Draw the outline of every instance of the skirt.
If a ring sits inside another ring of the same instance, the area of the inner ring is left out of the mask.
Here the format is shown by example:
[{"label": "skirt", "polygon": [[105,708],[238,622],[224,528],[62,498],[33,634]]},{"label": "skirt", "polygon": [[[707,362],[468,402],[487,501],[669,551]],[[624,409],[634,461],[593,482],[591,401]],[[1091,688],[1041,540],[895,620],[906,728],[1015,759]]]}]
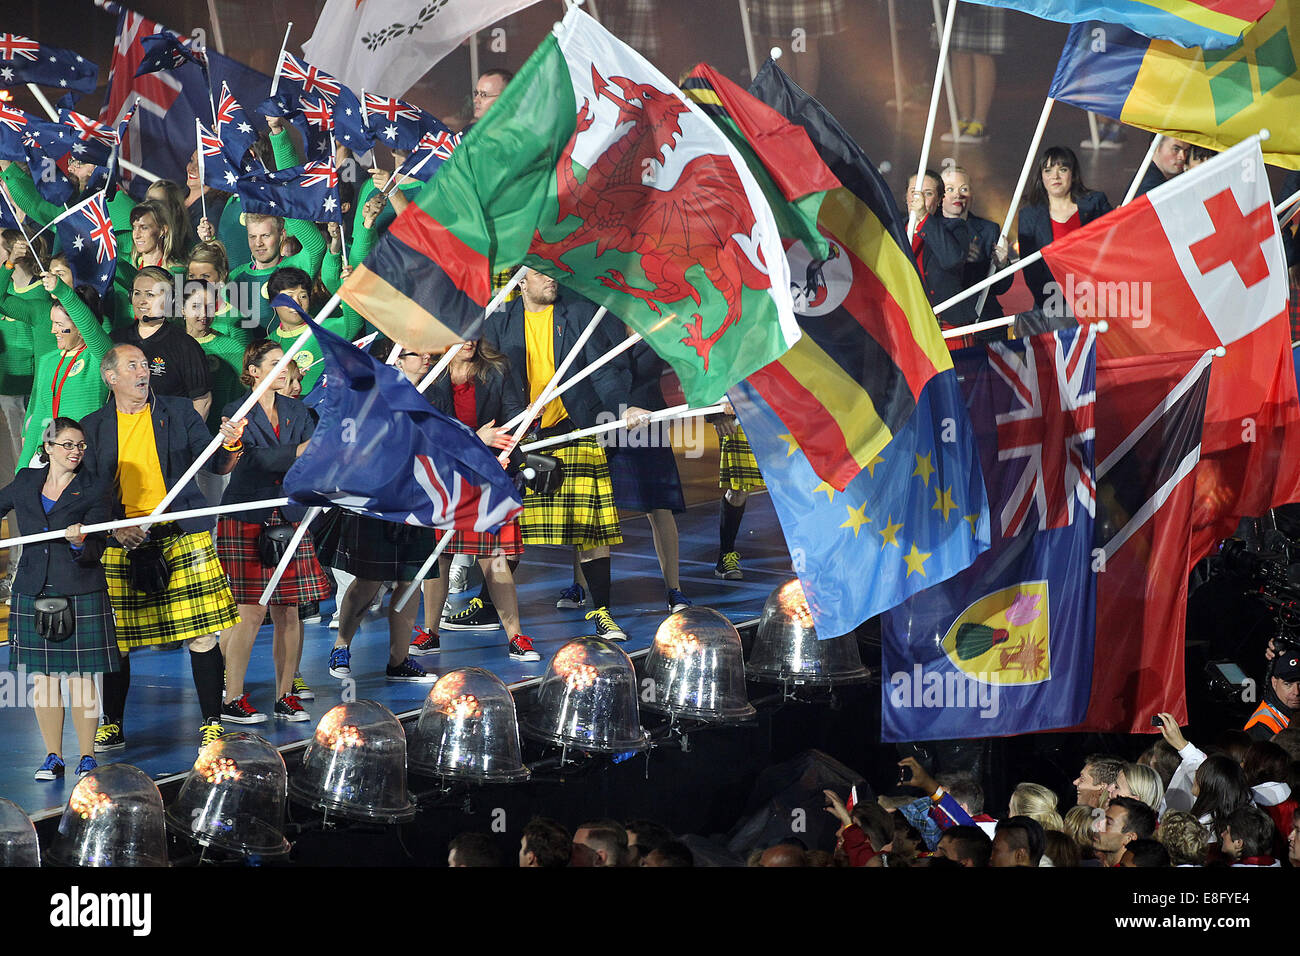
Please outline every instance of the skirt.
[{"label": "skirt", "polygon": [[98,591],[85,594],[67,596],[73,607],[75,618],[73,634],[68,640],[57,643],[48,642],[38,635],[35,623],[34,595],[13,593],[9,622],[11,670],[21,668],[34,673],[53,675],[89,675],[119,671],[121,667],[113,609],[106,591]]},{"label": "skirt", "polygon": [[646,447],[609,446],[606,450],[615,503],[618,508],[643,513],[658,509],[681,513],[686,511],[676,457],[671,447],[658,445]]},{"label": "skirt", "polygon": [[[351,574],[360,579],[375,581],[411,581],[436,547],[434,529],[398,523],[361,515],[340,508],[329,511],[323,519],[317,542],[317,551],[320,563]],[[437,577],[436,561],[425,577]]]},{"label": "skirt", "polygon": [[564,481],[553,495],[541,496],[528,489],[524,498],[524,511],[520,523],[524,545],[573,545],[585,550],[604,545],[619,544],[623,541],[605,452],[595,437],[587,437],[546,451],[563,462]]},{"label": "skirt", "polygon": [[170,573],[167,589],[162,594],[150,595],[133,590],[129,583],[129,561],[126,551],[118,546],[107,547],[102,560],[110,598],[116,615],[118,647],[124,652],[135,648],[165,644],[215,634],[239,622],[239,614],[210,533],[205,531],[170,537],[163,544],[164,557]]},{"label": "skirt", "polygon": [[820,37],[836,34],[844,28],[844,0],[750,0],[749,5],[751,32],[756,36],[765,38],[780,37],[788,41],[793,29],[803,29],[808,37]]},{"label": "skirt", "polygon": [[[230,580],[232,594],[237,604],[245,605],[257,604],[274,571],[264,565],[260,559],[257,544],[262,525],[223,517],[218,521],[217,552]],[[308,530],[271,596],[270,603],[276,605],[297,605],[325,600],[329,597],[329,585],[319,564],[311,534]],[[286,525],[279,509],[274,509],[271,525]]]},{"label": "skirt", "polygon": [[[964,52],[993,55],[1003,54],[1006,49],[1005,9],[964,4],[959,6],[954,21],[950,44],[951,50]],[[938,48],[938,34],[932,30],[932,47]]]},{"label": "skirt", "polygon": [[719,487],[725,489],[746,492],[765,487],[764,480],[747,439],[742,430],[738,429],[733,436],[722,438],[720,448],[720,466]]},{"label": "skirt", "polygon": [[[518,517],[504,524],[497,534],[469,531],[455,532],[452,541],[444,553],[448,555],[465,555],[483,558],[493,557],[500,553],[509,558],[516,558],[523,554],[523,547]],[[444,532],[436,531],[436,540],[440,542]]]}]

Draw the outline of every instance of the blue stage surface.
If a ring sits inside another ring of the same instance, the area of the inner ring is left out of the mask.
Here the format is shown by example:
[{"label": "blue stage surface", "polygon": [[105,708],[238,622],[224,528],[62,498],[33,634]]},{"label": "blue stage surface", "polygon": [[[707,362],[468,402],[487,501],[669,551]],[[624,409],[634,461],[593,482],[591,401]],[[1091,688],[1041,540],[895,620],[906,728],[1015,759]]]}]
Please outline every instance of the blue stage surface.
[{"label": "blue stage surface", "polygon": [[[494,672],[514,690],[530,686],[542,676],[549,658],[569,639],[595,633],[579,611],[555,609],[555,600],[572,579],[571,550],[536,547],[527,549],[517,575],[522,626],[543,658],[536,663],[510,661],[504,631],[441,631],[442,652],[415,660],[440,675],[458,667],[478,666]],[[770,592],[791,574],[785,542],[766,492],[751,495],[737,544],[745,577],[743,581],[720,581],[713,576],[718,540],[718,499],[694,505],[678,517],[681,589],[697,604],[718,609],[738,625],[755,620]],[[126,749],[97,757],[101,763],[124,762],[139,767],[159,782],[188,773],[195,757],[201,723],[186,650],[142,650],[132,654],[132,682],[125,723]],[[326,625],[333,604],[324,604],[322,623],[306,625],[301,671],[317,698],[303,703],[313,719],[293,724],[270,717],[274,698],[270,626],[262,627],[245,682],[254,706],[269,717],[265,724],[227,726],[227,730],[256,732],[282,750],[295,749],[310,739],[318,719],[340,700],[342,682],[328,675],[327,658],[336,636]],[[31,776],[46,757],[31,709],[7,701],[0,708],[0,796],[15,802],[36,820],[60,813],[76,781],[72,771],[79,757],[71,720],[65,717],[64,758],[69,767],[64,781],[38,782]],[[634,658],[645,654],[667,612],[665,591],[646,518],[623,516],[624,543],[612,549],[613,615],[629,636],[622,648]],[[386,617],[371,613],[353,642],[351,659],[355,698],[377,700],[402,717],[417,715],[432,684],[389,683],[384,677],[388,642]],[[456,596],[461,603],[477,592]]]}]

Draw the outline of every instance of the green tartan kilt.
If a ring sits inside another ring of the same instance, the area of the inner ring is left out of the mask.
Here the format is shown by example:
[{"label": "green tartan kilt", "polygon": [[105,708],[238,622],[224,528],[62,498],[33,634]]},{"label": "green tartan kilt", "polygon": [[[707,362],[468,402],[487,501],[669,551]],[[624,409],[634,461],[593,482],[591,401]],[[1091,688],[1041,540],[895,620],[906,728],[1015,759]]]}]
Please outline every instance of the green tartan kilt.
[{"label": "green tartan kilt", "polygon": [[146,595],[129,587],[129,560],[124,549],[117,546],[107,548],[102,561],[117,622],[117,644],[123,652],[135,648],[165,644],[215,634],[237,623],[239,616],[226,573],[219,560],[211,534],[207,531],[173,536],[164,543],[164,555],[170,574],[167,590],[159,595]]},{"label": "green tartan kilt", "polygon": [[48,642],[37,634],[35,620],[34,595],[14,593],[11,600],[10,633],[10,669],[23,668],[29,672],[50,675],[89,675],[119,671],[121,667],[121,659],[117,645],[113,610],[106,592],[98,591],[79,595],[65,595],[73,607],[75,621],[72,636],[63,642]]},{"label": "green tartan kilt", "polygon": [[719,484],[720,488],[744,492],[765,488],[765,483],[749,443],[742,429],[738,429],[733,436],[721,438],[720,447],[720,469]]},{"label": "green tartan kilt", "polygon": [[608,465],[604,451],[595,437],[588,437],[545,451],[563,461],[564,479],[560,488],[553,495],[541,496],[528,489],[524,498],[524,511],[520,520],[523,544],[528,545],[574,545],[584,550],[603,545],[615,545],[623,541]]}]

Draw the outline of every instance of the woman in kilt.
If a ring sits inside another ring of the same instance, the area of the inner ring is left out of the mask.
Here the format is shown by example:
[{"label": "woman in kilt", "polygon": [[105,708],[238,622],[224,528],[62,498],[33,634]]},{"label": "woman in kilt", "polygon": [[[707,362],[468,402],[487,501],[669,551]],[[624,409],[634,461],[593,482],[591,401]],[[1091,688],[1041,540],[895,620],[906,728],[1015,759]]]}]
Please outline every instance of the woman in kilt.
[{"label": "woman in kilt", "polygon": [[[395,682],[432,683],[438,678],[411,659],[411,642],[418,604],[413,598],[400,612],[394,605],[437,546],[433,529],[372,518],[339,508],[326,512],[318,540],[321,563],[352,575],[356,578],[347,585],[338,609],[338,633],[328,661],[330,675],[340,679],[351,677],[350,646],[364,616],[385,582],[398,582],[388,612],[390,647],[385,679]],[[412,384],[418,383],[431,367],[430,354],[403,350],[397,366]],[[381,337],[371,348],[372,354],[387,356],[393,346]]]},{"label": "woman in kilt", "polygon": [[[263,555],[259,541],[267,529],[296,524],[303,516],[303,508],[287,506],[222,517],[218,523],[217,552],[229,578],[241,621],[223,632],[220,643],[226,666],[225,693],[221,717],[223,722],[250,724],[267,720],[249,701],[244,682],[252,648],[267,609],[258,602],[275,568],[274,554]],[[288,376],[283,370],[250,411],[239,445],[222,448],[221,457],[235,464],[221,503],[226,505],[281,497],[283,476],[305,449],[315,428],[315,420],[303,402],[276,393]],[[311,719],[294,692],[294,675],[302,645],[303,627],[298,615],[298,605],[328,597],[328,587],[309,532],[304,537],[270,599],[276,679],[275,718],[296,722]],[[249,345],[243,354],[241,383],[253,389],[271,372],[284,354],[280,344],[265,340]],[[229,403],[223,416],[233,416],[243,399]]]},{"label": "woman in kilt", "polygon": [[740,556],[736,549],[736,542],[749,492],[765,488],[764,480],[746,436],[739,426],[733,412],[729,410],[725,414],[711,418],[719,437],[720,447],[720,487],[723,491],[719,529],[719,550],[714,572],[715,577],[728,580],[741,580]]},{"label": "woman in kilt", "polygon": [[[524,550],[517,517],[504,525],[498,533],[455,532],[451,543],[440,558],[439,577],[424,582],[426,626],[410,647],[413,655],[434,653],[440,649],[437,620],[447,597],[452,556],[459,554],[477,557],[484,579],[484,586],[506,632],[510,659],[527,662],[541,660],[530,639],[520,632],[518,602],[513,573]],[[509,363],[505,356],[487,343],[472,341],[463,344],[448,366],[448,376],[431,385],[427,395],[435,407],[474,430],[489,447],[502,450],[510,445],[510,433],[495,423],[508,421],[525,409],[523,398],[508,375]],[[404,364],[413,353],[403,350],[399,362]]]},{"label": "woman in kilt", "polygon": [[[24,467],[0,494],[0,517],[13,510],[20,536],[66,527],[65,540],[28,544],[23,550],[13,584],[9,624],[11,668],[34,674],[34,711],[48,757],[34,775],[37,780],[61,780],[65,771],[62,750],[64,711],[59,678],[66,677],[81,758],[76,770],[78,777],[97,767],[93,754],[99,711],[95,676],[120,669],[112,609],[100,560],[107,539],[104,534],[82,535],[79,526],[110,521],[111,507],[103,489],[79,469],[87,447],[78,422],[60,416],[51,424],[39,455],[49,468]],[[42,637],[37,626],[37,597],[63,597],[71,607],[71,636],[60,642]]]}]

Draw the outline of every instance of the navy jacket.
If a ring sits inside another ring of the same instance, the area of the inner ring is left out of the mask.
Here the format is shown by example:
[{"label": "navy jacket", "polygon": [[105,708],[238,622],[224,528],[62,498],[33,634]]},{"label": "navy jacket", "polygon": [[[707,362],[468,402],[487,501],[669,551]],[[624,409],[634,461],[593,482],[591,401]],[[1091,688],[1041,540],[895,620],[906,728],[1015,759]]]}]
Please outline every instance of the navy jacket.
[{"label": "navy jacket", "polygon": [[[486,382],[474,378],[476,415],[476,426],[482,426],[493,420],[499,427],[525,410],[527,404],[513,376],[489,369]],[[456,418],[450,374],[443,374],[425,393],[431,404],[449,417]]]},{"label": "navy jacket", "polygon": [[[297,459],[297,446],[312,436],[317,420],[300,400],[276,394],[274,404],[279,422],[278,437],[260,403],[255,404],[247,416],[247,423],[242,437],[243,453],[238,458],[222,500],[222,504],[233,504],[282,497],[284,475]],[[271,520],[272,508],[231,514],[232,518],[248,523],[260,523]],[[288,505],[280,511],[287,522],[299,522],[306,512],[305,507]],[[222,447],[214,456],[218,471],[224,470],[235,455]],[[227,404],[221,415],[232,419],[247,395]]]},{"label": "navy jacket", "polygon": [[[1018,223],[1019,257],[1024,258],[1050,244],[1053,240],[1051,219],[1048,207],[1026,205],[1020,209]],[[1041,309],[1047,297],[1046,286],[1055,279],[1045,263],[1040,260],[1023,269],[1026,283],[1033,295],[1036,305]],[[1089,191],[1076,201],[1081,225],[1086,225],[1113,209],[1105,194],[1099,191]]]},{"label": "navy jacket", "polygon": [[[157,395],[150,392],[150,406],[157,452],[166,487],[169,491],[207,447],[212,437],[190,399]],[[85,417],[80,423],[89,445],[83,465],[106,489],[112,503],[114,517],[124,517],[117,477],[118,463],[117,405],[111,392],[108,401],[101,409]],[[190,481],[167,510],[175,512],[204,508],[209,505],[196,481]],[[176,523],[183,533],[212,531],[216,518],[189,518]],[[215,470],[214,456],[205,463],[205,470]]]},{"label": "navy jacket", "polygon": [[[19,536],[64,528],[72,524],[92,524],[110,521],[111,505],[103,485],[94,482],[84,467],[73,477],[47,517],[40,498],[48,473],[46,469],[29,467],[20,470],[8,486],[0,490],[0,517],[14,511]],[[100,561],[106,542],[106,533],[88,534],[79,554],[63,539],[24,545],[12,587],[16,593],[38,596],[44,587],[63,595],[84,594],[106,590],[106,580]]]},{"label": "navy jacket", "polygon": [[662,384],[663,375],[669,366],[657,352],[644,342],[639,342],[624,353],[627,358],[628,367],[632,374],[632,399],[628,404],[643,408],[649,412],[658,412],[668,407]]},{"label": "navy jacket", "polygon": [[[937,305],[987,277],[992,256],[1000,231],[996,223],[971,215],[966,218],[947,218],[937,211],[923,220],[916,230],[923,240],[924,284],[931,305]],[[946,310],[938,318],[943,325],[953,327],[977,322],[975,309],[979,296],[975,295]],[[1008,291],[1015,279],[1012,274],[991,286],[982,315],[983,319],[999,318],[1004,315],[996,297]]]},{"label": "navy jacket", "polygon": [[1153,161],[1148,166],[1144,175],[1135,194],[1135,198],[1144,194],[1168,181],[1168,178]]},{"label": "navy jacket", "polygon": [[[1300,260],[1300,241],[1297,237],[1296,228],[1296,220],[1292,221],[1282,232],[1283,245],[1288,268],[1295,266]],[[1277,201],[1282,201],[1288,198],[1300,188],[1300,169],[1290,172],[1284,181],[1281,193]],[[1284,217],[1293,210],[1289,209],[1283,212]]]},{"label": "navy jacket", "polygon": [[[560,397],[576,428],[596,426],[600,412],[607,410],[617,417],[622,407],[629,404],[631,378],[629,366],[620,358],[607,364]],[[485,322],[482,337],[506,355],[510,363],[510,376],[514,386],[525,399],[531,394],[527,374],[524,306],[522,296],[512,301],[504,312],[497,312]],[[554,306],[554,360],[557,368],[571,351],[597,309],[592,302],[562,291]],[[569,378],[622,340],[613,336],[622,330],[620,320],[611,314],[604,317],[565,376]]]}]

